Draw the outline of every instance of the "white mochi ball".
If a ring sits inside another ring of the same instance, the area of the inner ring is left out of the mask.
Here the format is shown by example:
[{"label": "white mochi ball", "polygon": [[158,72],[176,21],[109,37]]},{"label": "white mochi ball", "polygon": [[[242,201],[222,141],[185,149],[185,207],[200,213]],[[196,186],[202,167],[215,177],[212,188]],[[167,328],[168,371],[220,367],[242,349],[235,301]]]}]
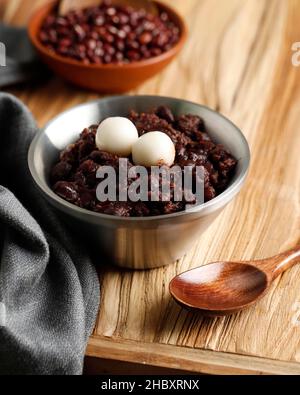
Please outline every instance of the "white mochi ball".
[{"label": "white mochi ball", "polygon": [[175,148],[174,144],[168,135],[158,131],[147,133],[140,137],[132,147],[132,155],[134,164],[144,166],[146,167],[166,165],[170,167],[173,165],[175,158]]},{"label": "white mochi ball", "polygon": [[132,151],[133,144],[137,141],[139,137],[138,132],[135,126],[129,119],[122,117],[111,117],[104,120],[99,126],[96,135],[96,145],[99,150],[105,151],[122,157],[126,157],[130,155]]}]

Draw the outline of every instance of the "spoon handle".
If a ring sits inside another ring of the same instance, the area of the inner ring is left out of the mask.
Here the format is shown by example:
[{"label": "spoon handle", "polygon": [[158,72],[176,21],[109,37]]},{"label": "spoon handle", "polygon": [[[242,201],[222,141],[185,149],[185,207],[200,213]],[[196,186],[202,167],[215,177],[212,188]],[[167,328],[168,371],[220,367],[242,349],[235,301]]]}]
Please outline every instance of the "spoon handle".
[{"label": "spoon handle", "polygon": [[[59,13],[62,17],[72,10],[80,10],[84,8],[101,5],[103,2],[103,0],[60,0],[59,7]],[[148,12],[154,15],[158,15],[158,9],[155,3],[150,0],[111,0],[111,5],[121,5],[130,6],[136,9],[144,9]]]},{"label": "spoon handle", "polygon": [[275,279],[281,274],[296,264],[300,263],[300,245],[290,250],[275,256],[274,257],[259,261],[257,266],[263,269],[269,273],[272,277],[272,279]]}]

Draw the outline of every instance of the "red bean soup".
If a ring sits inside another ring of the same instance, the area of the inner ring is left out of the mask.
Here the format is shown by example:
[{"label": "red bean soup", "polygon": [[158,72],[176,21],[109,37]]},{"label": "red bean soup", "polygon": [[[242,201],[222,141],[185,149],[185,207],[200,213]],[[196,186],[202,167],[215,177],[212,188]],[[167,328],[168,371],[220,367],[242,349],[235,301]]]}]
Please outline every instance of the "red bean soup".
[{"label": "red bean soup", "polygon": [[[79,139],[61,152],[59,161],[54,166],[50,176],[52,189],[58,196],[79,207],[101,213],[124,217],[145,217],[176,213],[185,210],[187,205],[186,201],[175,201],[173,195],[174,186],[171,182],[171,198],[166,202],[161,194],[159,201],[140,201],[136,202],[128,201],[113,201],[100,202],[97,198],[96,191],[99,181],[95,175],[101,166],[112,166],[119,173],[119,156],[99,150],[96,145],[95,141],[98,125],[93,125],[82,131]],[[186,166],[194,168],[201,165],[204,170],[204,202],[210,201],[225,190],[228,186],[236,169],[237,161],[223,146],[212,141],[206,129],[204,121],[199,116],[188,114],[176,117],[168,107],[162,106],[154,110],[144,113],[130,112],[128,117],[135,125],[140,136],[153,131],[160,131],[168,135],[174,144],[176,155],[174,164],[180,167],[183,173]],[[135,166],[131,155],[126,158],[129,169]],[[149,183],[153,181],[149,173]],[[162,179],[158,179],[157,183],[162,183]],[[127,180],[129,185],[132,180]]]}]

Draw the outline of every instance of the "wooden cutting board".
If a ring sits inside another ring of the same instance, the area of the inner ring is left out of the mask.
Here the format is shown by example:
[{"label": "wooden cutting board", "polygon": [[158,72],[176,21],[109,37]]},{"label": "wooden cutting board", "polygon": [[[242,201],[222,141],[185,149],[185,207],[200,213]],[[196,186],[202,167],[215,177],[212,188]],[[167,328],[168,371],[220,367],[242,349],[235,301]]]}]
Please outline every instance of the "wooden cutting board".
[{"label": "wooden cutting board", "polygon": [[[208,319],[183,310],[174,303],[168,292],[168,283],[177,273],[210,261],[260,258],[281,252],[300,241],[300,192],[300,67],[295,67],[300,59],[296,54],[292,63],[292,44],[300,41],[300,0],[167,0],[183,14],[189,24],[190,38],[182,54],[168,69],[132,93],[167,95],[187,99],[205,104],[223,113],[242,129],[252,148],[252,164],[248,181],[242,192],[203,236],[184,259],[166,268],[144,272],[128,272],[110,268],[101,270],[102,300],[96,326],[87,349],[87,355],[99,358],[105,358],[204,373],[300,374],[300,265],[278,279],[270,293],[254,307],[231,317],[216,319]],[[61,111],[74,105],[98,96],[67,85],[56,77],[39,85],[25,86],[10,90],[29,106],[41,125]],[[9,0],[4,11],[6,21],[14,21],[18,24],[24,23],[34,4],[44,0]]]}]

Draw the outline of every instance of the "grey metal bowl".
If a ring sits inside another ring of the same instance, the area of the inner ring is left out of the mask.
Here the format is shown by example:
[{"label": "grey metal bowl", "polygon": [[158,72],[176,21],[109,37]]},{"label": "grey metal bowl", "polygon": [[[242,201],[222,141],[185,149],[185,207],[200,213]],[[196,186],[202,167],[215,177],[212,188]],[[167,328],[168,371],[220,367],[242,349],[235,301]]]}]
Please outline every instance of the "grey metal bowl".
[{"label": "grey metal bowl", "polygon": [[[250,153],[248,143],[239,129],[225,117],[206,107],[183,100],[156,96],[117,96],[91,102],[73,108],[61,114],[48,123],[37,135],[32,142],[28,156],[29,167],[34,180],[48,202],[62,213],[66,221],[72,226],[76,226],[82,234],[92,241],[94,247],[99,250],[99,256],[107,256],[114,263],[120,266],[133,269],[147,269],[160,267],[174,262],[186,254],[196,241],[224,208],[236,195],[240,190],[246,178],[250,161]],[[220,195],[214,199],[191,210],[174,214],[154,217],[140,218],[123,218],[91,212],[71,204],[57,196],[51,189],[49,185],[49,175],[52,165],[57,161],[60,151],[79,137],[79,133],[86,127],[110,116],[127,116],[130,109],[141,111],[150,110],[159,105],[168,105],[176,115],[189,113],[201,116],[205,121],[209,133],[216,142],[221,143],[239,160],[236,172],[228,188]]]}]

